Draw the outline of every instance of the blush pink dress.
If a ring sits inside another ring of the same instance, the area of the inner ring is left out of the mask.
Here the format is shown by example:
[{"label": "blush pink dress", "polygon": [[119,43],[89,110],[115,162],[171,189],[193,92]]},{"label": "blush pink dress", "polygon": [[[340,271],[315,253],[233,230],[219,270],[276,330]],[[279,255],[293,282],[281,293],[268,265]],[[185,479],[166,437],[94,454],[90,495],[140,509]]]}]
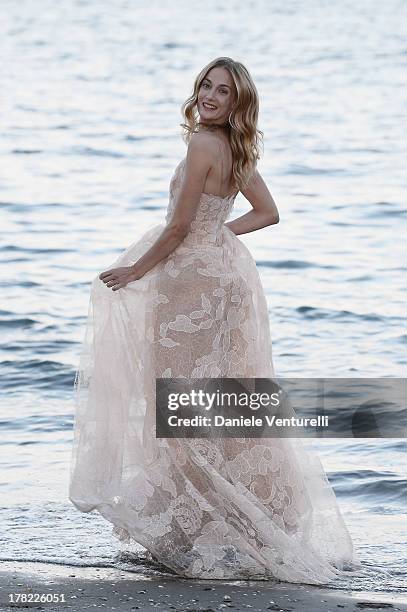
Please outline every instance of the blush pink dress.
[{"label": "blush pink dress", "polygon": [[[84,340],[75,381],[76,408],[68,498],[81,513],[96,510],[113,525],[112,532],[122,542],[141,544],[158,560],[178,575],[195,578],[278,580],[321,585],[360,566],[333,491],[317,456],[306,450],[300,439],[277,438],[173,439],[155,438],[155,378],[176,377],[199,378],[214,377],[275,378],[268,311],[264,292],[254,259],[242,241],[224,223],[232,211],[235,198],[202,193],[195,220],[182,243],[143,277],[114,292],[96,276],[92,282]],[[106,269],[133,264],[151,247],[166,225],[160,224],[147,231]],[[185,157],[177,166],[171,180],[166,222],[170,219],[183,178]]]}]

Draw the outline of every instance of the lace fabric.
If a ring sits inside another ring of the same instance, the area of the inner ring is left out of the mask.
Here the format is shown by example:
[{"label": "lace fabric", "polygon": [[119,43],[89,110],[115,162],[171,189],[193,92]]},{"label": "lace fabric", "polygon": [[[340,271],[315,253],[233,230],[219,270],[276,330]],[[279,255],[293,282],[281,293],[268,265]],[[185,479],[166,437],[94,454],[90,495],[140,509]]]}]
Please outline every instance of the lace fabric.
[{"label": "lace fabric", "polygon": [[[163,564],[179,575],[195,578],[244,579],[271,579],[310,584],[325,584],[344,572],[357,570],[360,566],[335,496],[318,457],[307,450],[300,439],[239,439],[161,439],[155,437],[155,378],[177,377],[198,378],[212,377],[275,378],[267,303],[256,266],[248,249],[224,223],[233,208],[234,198],[202,194],[196,217],[186,238],[174,251],[140,279],[113,293],[97,276],[92,281],[85,332],[75,382],[76,407],[68,499],[82,512],[96,510],[113,525],[113,534],[122,543],[140,543]],[[134,264],[152,245],[165,227],[163,223],[150,229],[126,249],[110,267]],[[177,166],[171,180],[166,222],[171,217],[183,177],[185,157]]]}]

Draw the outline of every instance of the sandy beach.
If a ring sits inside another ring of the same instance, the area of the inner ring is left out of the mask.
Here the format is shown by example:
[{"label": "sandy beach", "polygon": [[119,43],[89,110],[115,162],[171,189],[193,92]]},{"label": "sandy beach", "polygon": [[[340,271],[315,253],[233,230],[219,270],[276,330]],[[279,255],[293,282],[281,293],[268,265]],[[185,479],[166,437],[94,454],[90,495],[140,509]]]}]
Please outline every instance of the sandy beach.
[{"label": "sandy beach", "polygon": [[[159,609],[164,611],[203,612],[226,610],[259,612],[265,610],[311,612],[374,610],[407,610],[407,599],[395,594],[349,592],[305,585],[253,581],[241,582],[208,581],[161,577],[151,578],[136,573],[107,568],[84,568],[43,563],[3,562],[0,571],[0,609],[5,611],[20,608],[31,608],[47,610],[67,610],[80,611],[92,608],[123,611]],[[35,594],[53,596],[53,601],[35,601]],[[15,594],[24,594],[19,603]],[[14,604],[9,595],[14,593]]]}]

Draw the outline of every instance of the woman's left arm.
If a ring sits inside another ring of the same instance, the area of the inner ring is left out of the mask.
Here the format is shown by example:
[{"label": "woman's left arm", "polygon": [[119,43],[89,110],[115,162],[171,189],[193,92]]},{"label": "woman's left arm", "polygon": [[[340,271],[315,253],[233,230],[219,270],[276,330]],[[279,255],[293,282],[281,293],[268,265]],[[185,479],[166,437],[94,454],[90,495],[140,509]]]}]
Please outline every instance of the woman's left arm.
[{"label": "woman's left arm", "polygon": [[102,272],[98,278],[114,291],[126,286],[130,282],[140,279],[150,270],[179,246],[189,232],[191,222],[195,218],[206,178],[214,159],[214,147],[213,140],[203,133],[194,133],[191,138],[187,152],[184,178],[171,219],[168,224],[152,246],[136,263],[131,266],[112,269]]},{"label": "woman's left arm", "polygon": [[279,213],[275,202],[266,184],[257,169],[256,169],[246,188],[241,192],[250,203],[254,209],[247,213],[231,221],[223,224],[237,235],[247,233],[275,224],[279,223]]}]

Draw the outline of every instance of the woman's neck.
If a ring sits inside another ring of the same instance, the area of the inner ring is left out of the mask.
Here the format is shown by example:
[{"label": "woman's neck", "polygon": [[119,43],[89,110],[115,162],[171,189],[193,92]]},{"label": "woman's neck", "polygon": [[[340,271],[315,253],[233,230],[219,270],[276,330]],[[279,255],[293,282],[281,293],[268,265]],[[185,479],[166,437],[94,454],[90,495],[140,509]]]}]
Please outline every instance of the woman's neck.
[{"label": "woman's neck", "polygon": [[205,131],[218,133],[218,134],[223,136],[229,139],[230,131],[228,123],[223,125],[211,123],[213,124],[198,122],[198,126],[197,126],[199,131]]}]

